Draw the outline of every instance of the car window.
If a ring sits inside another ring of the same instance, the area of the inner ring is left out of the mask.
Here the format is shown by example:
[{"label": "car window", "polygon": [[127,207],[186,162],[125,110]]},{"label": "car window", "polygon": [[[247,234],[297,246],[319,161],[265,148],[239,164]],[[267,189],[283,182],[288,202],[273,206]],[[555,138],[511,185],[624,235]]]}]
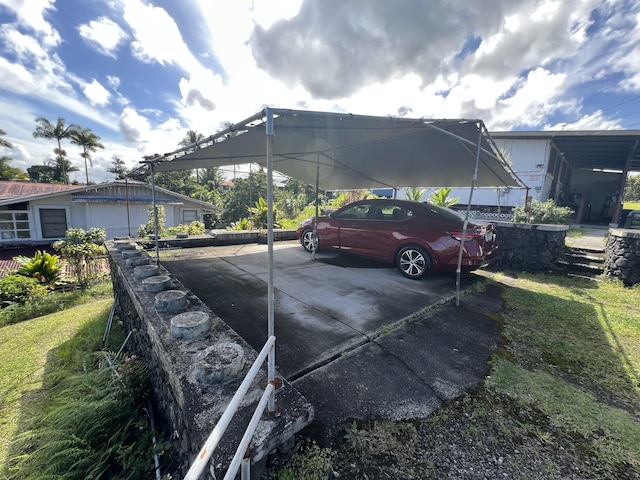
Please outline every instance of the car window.
[{"label": "car window", "polygon": [[409,209],[399,207],[395,205],[382,205],[378,206],[372,218],[382,220],[396,221],[403,220],[412,216],[413,216],[413,212]]},{"label": "car window", "polygon": [[451,209],[444,207],[437,206],[426,202],[423,204],[427,207],[426,210],[426,214],[433,217],[437,217],[445,219],[456,220],[463,220],[464,216],[457,212]]},{"label": "car window", "polygon": [[372,205],[367,203],[365,204],[358,204],[350,206],[341,211],[337,212],[331,217],[342,219],[364,219],[368,218],[369,211]]}]

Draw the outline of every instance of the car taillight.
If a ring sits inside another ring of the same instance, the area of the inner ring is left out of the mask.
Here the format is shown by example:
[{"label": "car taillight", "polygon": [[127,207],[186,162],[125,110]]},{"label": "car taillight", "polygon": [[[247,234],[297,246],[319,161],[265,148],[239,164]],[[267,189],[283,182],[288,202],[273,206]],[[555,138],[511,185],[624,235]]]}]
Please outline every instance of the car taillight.
[{"label": "car taillight", "polygon": [[[473,227],[466,230],[466,234],[464,236],[465,241],[469,241],[478,238],[483,237],[484,233],[483,229],[477,227]],[[463,235],[463,231],[448,231],[447,233],[453,238],[457,240],[457,241],[461,241]]]}]

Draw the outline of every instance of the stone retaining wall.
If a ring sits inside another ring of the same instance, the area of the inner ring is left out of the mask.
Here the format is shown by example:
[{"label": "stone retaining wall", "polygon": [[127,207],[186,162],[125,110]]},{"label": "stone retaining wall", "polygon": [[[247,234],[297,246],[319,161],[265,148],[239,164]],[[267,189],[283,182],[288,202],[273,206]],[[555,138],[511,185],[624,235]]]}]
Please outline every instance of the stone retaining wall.
[{"label": "stone retaining wall", "polygon": [[640,283],[640,231],[627,229],[615,228],[610,228],[608,238],[605,249],[605,275],[620,278],[624,284],[628,286]]},{"label": "stone retaining wall", "polygon": [[508,222],[495,222],[499,251],[498,258],[493,265],[498,268],[532,272],[540,272],[553,270],[557,259],[561,256],[565,246],[565,239],[568,225],[558,225],[528,224]]},{"label": "stone retaining wall", "polygon": [[[184,475],[216,424],[257,356],[257,352],[251,347],[165,269],[152,263],[149,255],[128,239],[106,242],[116,300],[116,312],[127,332],[133,332],[127,346],[128,351],[141,357],[149,369],[155,403],[160,419],[161,429],[170,436],[174,450],[173,463],[179,466],[179,475]],[[283,386],[276,391],[277,416],[262,419],[258,427],[250,451],[253,465],[252,477],[256,478],[269,453],[275,449],[292,446],[294,435],[312,421],[313,408],[282,376],[276,373]],[[267,383],[266,366],[263,366],[210,461],[210,475],[206,478],[222,478]]]}]

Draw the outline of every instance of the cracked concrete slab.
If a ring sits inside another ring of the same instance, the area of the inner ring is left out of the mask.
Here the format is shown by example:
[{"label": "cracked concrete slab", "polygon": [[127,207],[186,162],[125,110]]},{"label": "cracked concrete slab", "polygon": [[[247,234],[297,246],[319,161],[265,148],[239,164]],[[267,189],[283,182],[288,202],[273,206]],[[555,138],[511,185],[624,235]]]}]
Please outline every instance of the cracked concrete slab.
[{"label": "cracked concrete slab", "polygon": [[[352,418],[410,418],[427,416],[445,402],[475,387],[488,372],[487,363],[498,340],[498,326],[488,317],[467,307],[464,302],[459,308],[449,303],[455,296],[455,274],[434,275],[420,281],[408,280],[391,266],[335,253],[318,254],[314,261],[294,240],[274,243],[274,298],[277,368],[314,405],[317,425],[325,434],[333,434]],[[260,350],[267,337],[267,249],[266,245],[247,244],[187,249],[161,260],[162,264],[256,350]],[[481,276],[467,274],[462,277],[463,289],[481,280]]]}]

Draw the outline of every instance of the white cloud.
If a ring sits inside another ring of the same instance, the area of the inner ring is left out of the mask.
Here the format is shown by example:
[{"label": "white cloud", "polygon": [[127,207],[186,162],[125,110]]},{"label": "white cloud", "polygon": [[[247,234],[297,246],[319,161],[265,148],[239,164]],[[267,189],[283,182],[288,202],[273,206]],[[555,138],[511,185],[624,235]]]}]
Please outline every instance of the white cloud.
[{"label": "white cloud", "polygon": [[197,63],[185,44],[178,27],[173,18],[163,9],[150,4],[146,5],[138,0],[128,0],[125,4],[123,17],[133,31],[134,40],[131,45],[133,54],[138,60],[148,63],[157,62],[161,65],[174,64],[189,68]]},{"label": "white cloud", "polygon": [[85,85],[83,91],[92,106],[99,105],[103,106],[109,104],[110,92],[107,90],[94,78],[91,83]]},{"label": "white cloud", "polygon": [[593,114],[584,116],[575,122],[567,123],[558,123],[554,125],[545,125],[543,130],[598,130],[619,129],[620,125],[618,121],[609,119],[604,116],[602,111],[598,111]]},{"label": "white cloud", "polygon": [[86,24],[81,25],[77,27],[79,33],[81,37],[90,46],[100,53],[111,57],[116,58],[116,52],[119,46],[127,36],[120,26],[112,20],[105,17],[102,17],[97,20],[93,20]]},{"label": "white cloud", "polygon": [[35,32],[40,41],[45,47],[50,48],[57,46],[61,41],[59,33],[44,18],[49,10],[54,10],[55,0],[1,0],[0,4],[2,4],[15,13],[19,24]]}]

